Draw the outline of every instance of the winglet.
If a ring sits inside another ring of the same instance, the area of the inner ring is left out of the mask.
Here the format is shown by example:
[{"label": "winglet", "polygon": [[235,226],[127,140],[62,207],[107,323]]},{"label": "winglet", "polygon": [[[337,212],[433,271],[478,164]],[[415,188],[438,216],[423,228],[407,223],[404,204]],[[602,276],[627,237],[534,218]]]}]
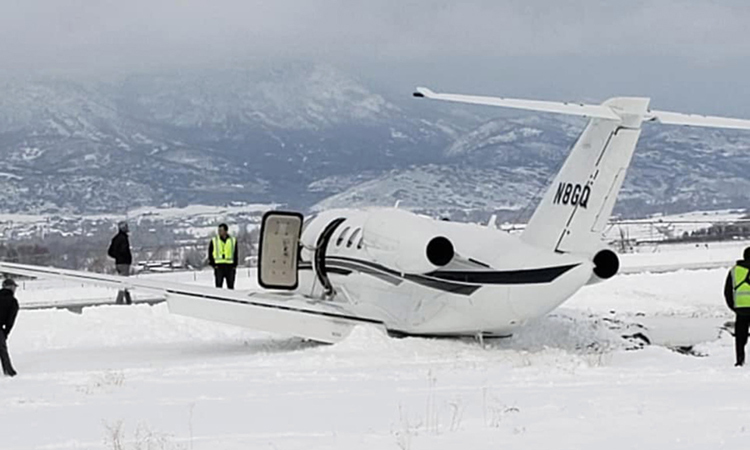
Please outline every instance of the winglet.
[{"label": "winglet", "polygon": [[497,216],[496,214],[492,214],[489,220],[488,219],[487,227],[490,228],[497,229]]}]

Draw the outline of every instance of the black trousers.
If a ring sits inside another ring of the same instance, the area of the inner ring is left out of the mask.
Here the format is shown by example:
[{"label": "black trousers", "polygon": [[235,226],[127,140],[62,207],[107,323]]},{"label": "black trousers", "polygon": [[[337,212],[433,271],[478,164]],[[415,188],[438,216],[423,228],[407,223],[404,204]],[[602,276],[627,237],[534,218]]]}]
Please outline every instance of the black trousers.
[{"label": "black trousers", "polygon": [[[130,294],[128,290],[119,290],[117,296],[116,300],[116,304],[132,304],[132,299]],[[116,270],[118,275],[127,277],[130,276],[130,264],[116,264]]]},{"label": "black trousers", "polygon": [[215,285],[218,288],[222,288],[224,280],[226,281],[227,288],[231,290],[234,289],[235,282],[236,276],[236,267],[226,264],[219,264],[214,267]]},{"label": "black trousers", "polygon": [[736,361],[738,365],[743,365],[745,361],[745,349],[748,339],[748,333],[750,326],[750,315],[737,315],[735,323],[735,334],[734,332],[735,339]]},{"label": "black trousers", "polygon": [[3,374],[6,375],[15,376],[16,372],[13,367],[10,358],[8,351],[7,343],[7,339],[4,331],[0,329],[0,361],[3,370]]}]

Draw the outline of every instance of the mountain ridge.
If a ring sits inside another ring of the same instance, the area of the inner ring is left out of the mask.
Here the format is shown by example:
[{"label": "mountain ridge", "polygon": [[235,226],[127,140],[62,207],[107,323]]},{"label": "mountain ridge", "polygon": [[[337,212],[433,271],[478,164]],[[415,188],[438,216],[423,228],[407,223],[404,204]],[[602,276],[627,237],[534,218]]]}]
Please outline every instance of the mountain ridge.
[{"label": "mountain ridge", "polygon": [[[526,216],[586,124],[583,120],[415,101],[372,90],[367,83],[330,66],[305,62],[252,67],[176,71],[130,75],[106,81],[80,82],[57,78],[0,80],[0,153],[7,165],[0,173],[0,187],[7,194],[0,199],[0,211],[83,213],[124,211],[142,206],[268,202],[305,210],[332,207],[400,204],[424,212],[460,218],[486,217],[493,213]],[[637,216],[657,212],[678,212],[698,209],[744,207],[750,198],[749,162],[750,136],[741,132],[662,127],[646,124],[616,208],[619,215]]]}]

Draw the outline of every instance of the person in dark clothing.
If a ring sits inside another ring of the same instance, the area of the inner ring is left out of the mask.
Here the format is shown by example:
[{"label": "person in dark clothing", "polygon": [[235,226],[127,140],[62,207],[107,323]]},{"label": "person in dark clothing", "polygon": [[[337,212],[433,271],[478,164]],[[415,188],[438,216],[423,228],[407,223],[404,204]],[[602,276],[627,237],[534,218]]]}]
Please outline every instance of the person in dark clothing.
[{"label": "person in dark clothing", "polygon": [[0,289],[0,361],[4,375],[12,377],[18,375],[13,367],[11,361],[8,351],[7,340],[14,325],[19,309],[18,303],[14,295],[17,285],[13,279],[5,279],[2,284],[2,289]]},{"label": "person in dark clothing", "polygon": [[[117,273],[122,276],[129,276],[132,262],[132,256],[128,237],[129,229],[128,223],[123,221],[118,224],[118,234],[112,240],[108,251],[108,255],[115,260],[115,265]],[[119,290],[116,301],[117,304],[131,304],[132,300],[128,290]]]},{"label": "person in dark clothing", "polygon": [[745,349],[748,339],[748,334],[750,326],[750,247],[744,249],[743,260],[738,261],[730,270],[727,276],[724,289],[724,295],[727,305],[736,315],[734,336],[735,340],[736,362],[735,367],[743,366],[745,362]]},{"label": "person in dark clothing", "polygon": [[231,290],[234,286],[236,277],[236,270],[238,266],[238,258],[237,243],[236,239],[228,234],[228,225],[221,223],[218,228],[218,235],[212,238],[209,244],[208,253],[209,264],[214,268],[215,284],[216,288],[222,288],[224,280],[226,280],[227,288]]}]

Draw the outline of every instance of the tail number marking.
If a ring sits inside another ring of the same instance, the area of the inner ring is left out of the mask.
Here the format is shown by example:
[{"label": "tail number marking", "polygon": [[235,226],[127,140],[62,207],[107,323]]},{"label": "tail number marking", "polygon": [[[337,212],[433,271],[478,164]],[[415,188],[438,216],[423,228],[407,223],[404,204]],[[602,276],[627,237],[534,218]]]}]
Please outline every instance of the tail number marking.
[{"label": "tail number marking", "polygon": [[583,208],[587,208],[588,203],[591,192],[590,185],[585,185],[561,182],[558,186],[555,196],[553,200],[553,204],[559,204],[577,206]]}]

